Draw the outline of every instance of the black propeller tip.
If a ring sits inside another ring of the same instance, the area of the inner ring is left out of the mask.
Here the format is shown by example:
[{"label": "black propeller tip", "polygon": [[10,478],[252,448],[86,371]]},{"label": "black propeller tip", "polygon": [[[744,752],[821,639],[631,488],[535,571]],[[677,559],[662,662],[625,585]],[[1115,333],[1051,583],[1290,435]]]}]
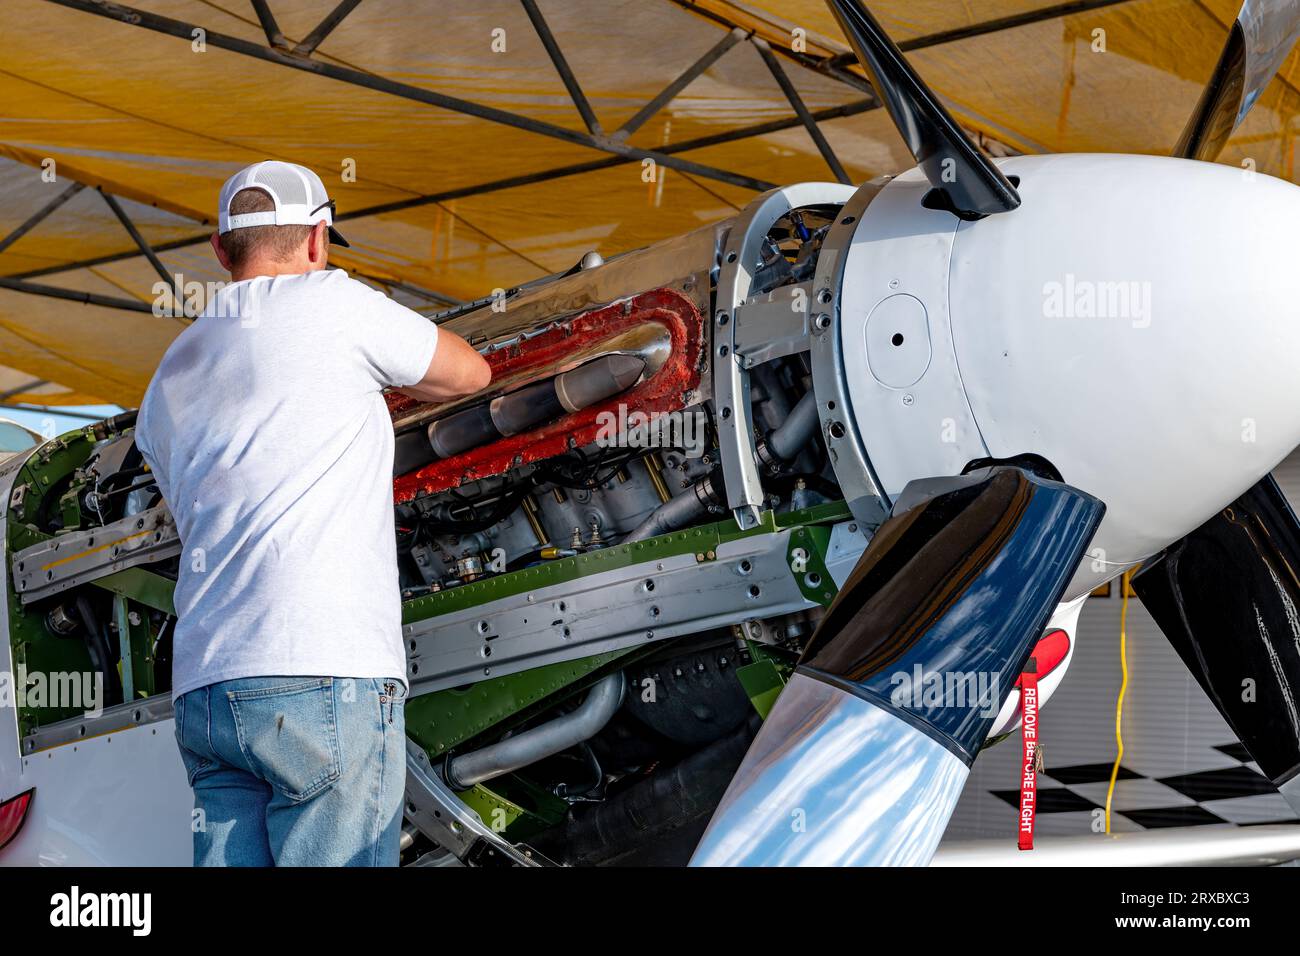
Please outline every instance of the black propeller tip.
[{"label": "black propeller tip", "polygon": [[930,207],[946,209],[964,219],[974,219],[1019,208],[1021,201],[1015,186],[967,136],[861,2],[854,0],[826,0],[830,8],[909,149],[937,194]]}]

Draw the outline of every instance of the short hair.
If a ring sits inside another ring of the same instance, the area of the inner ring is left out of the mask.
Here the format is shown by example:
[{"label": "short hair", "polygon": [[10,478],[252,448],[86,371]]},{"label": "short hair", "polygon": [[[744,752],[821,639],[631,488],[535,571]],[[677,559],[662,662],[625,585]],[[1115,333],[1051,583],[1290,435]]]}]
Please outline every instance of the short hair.
[{"label": "short hair", "polygon": [[[308,237],[313,227],[305,225],[264,225],[234,229],[218,235],[221,247],[235,268],[241,268],[258,251],[264,252],[279,262],[288,261]],[[271,211],[275,209],[274,199],[263,189],[247,188],[237,192],[229,204],[229,214],[233,216],[247,213]]]}]

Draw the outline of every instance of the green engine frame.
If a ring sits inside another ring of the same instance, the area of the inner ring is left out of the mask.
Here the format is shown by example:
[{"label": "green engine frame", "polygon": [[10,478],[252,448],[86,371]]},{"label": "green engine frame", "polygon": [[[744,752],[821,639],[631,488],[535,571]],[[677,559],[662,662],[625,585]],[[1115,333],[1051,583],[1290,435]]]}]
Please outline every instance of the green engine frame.
[{"label": "green engine frame", "polygon": [[[842,501],[780,515],[767,511],[758,526],[743,531],[728,519],[634,543],[617,545],[499,575],[403,601],[403,624],[422,621],[512,595],[605,571],[692,552],[700,563],[714,561],[718,546],[728,541],[790,529],[788,560],[801,593],[812,603],[829,606],[836,590],[825,563],[832,525],[852,517]],[[552,664],[413,697],[406,705],[406,733],[436,761],[488,734],[521,722],[664,645],[656,643]],[[79,528],[84,522],[79,503],[79,471],[89,459],[98,439],[91,425],[50,440],[28,453],[13,482],[6,529],[7,566],[17,552],[57,536],[38,529],[36,519],[56,506],[66,528]],[[91,658],[82,641],[59,636],[47,624],[46,615],[58,597],[22,604],[10,573],[6,575],[10,638],[16,678],[25,682],[18,709],[21,737],[57,722],[82,717],[80,709],[49,706],[39,693],[39,675],[90,672]],[[172,579],[144,565],[110,573],[83,585],[111,593],[113,612],[110,630],[118,642],[118,675],[133,702],[152,697],[161,685],[152,650],[159,635],[157,619],[174,614]],[[516,773],[459,794],[490,826],[517,840],[561,820],[568,804]],[[793,663],[774,649],[747,640],[750,661],[738,668],[738,677],[760,714],[765,716]]]}]

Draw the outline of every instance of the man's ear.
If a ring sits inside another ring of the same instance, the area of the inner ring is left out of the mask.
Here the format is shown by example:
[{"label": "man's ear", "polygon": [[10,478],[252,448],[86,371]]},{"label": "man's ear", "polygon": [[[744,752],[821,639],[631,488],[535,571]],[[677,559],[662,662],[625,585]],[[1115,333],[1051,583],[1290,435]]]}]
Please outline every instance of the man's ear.
[{"label": "man's ear", "polygon": [[233,264],[221,246],[218,233],[214,232],[211,236],[210,240],[215,254],[222,267],[228,272],[234,273]]},{"label": "man's ear", "polygon": [[328,223],[321,221],[314,224],[308,238],[308,262],[323,268],[328,260],[329,239],[328,234]]}]

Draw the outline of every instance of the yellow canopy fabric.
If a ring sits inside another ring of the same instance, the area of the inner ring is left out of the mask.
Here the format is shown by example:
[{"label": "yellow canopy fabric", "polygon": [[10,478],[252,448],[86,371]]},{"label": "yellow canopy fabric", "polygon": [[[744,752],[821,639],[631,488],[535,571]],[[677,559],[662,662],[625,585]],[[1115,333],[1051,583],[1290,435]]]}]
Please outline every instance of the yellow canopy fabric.
[{"label": "yellow canopy fabric", "polygon": [[[822,0],[537,0],[537,7],[600,126],[592,135],[521,0],[360,0],[310,54],[274,53],[254,5],[244,0],[144,0],[99,4],[110,16],[52,0],[5,0],[0,15],[0,401],[44,404],[137,403],[160,356],[187,320],[148,311],[171,294],[99,190],[112,196],[169,273],[200,285],[225,278],[207,246],[220,182],[246,164],[269,157],[304,163],[322,174],[353,248],[333,250],[332,260],[427,313],[568,268],[592,248],[607,256],[669,237],[736,212],[764,185],[835,177],[750,37],[766,41],[810,112],[852,181],[912,165],[884,110],[868,108],[871,96],[832,17]],[[868,0],[873,12],[963,124],[1014,151],[1168,152],[1194,106],[1238,9],[1234,0]],[[1300,67],[1294,51],[1221,158],[1294,180],[1293,127]],[[338,0],[267,0],[286,49],[304,40],[338,5]],[[738,26],[745,35],[627,137],[617,135],[620,126]],[[506,122],[445,108],[431,94],[442,94],[520,118]],[[86,186],[6,247],[4,239],[77,183]],[[626,147],[708,167],[647,169]],[[32,284],[96,296],[90,304],[28,292]],[[131,11],[164,18],[167,33],[151,28]],[[729,138],[763,123],[780,127],[744,138]]]}]

